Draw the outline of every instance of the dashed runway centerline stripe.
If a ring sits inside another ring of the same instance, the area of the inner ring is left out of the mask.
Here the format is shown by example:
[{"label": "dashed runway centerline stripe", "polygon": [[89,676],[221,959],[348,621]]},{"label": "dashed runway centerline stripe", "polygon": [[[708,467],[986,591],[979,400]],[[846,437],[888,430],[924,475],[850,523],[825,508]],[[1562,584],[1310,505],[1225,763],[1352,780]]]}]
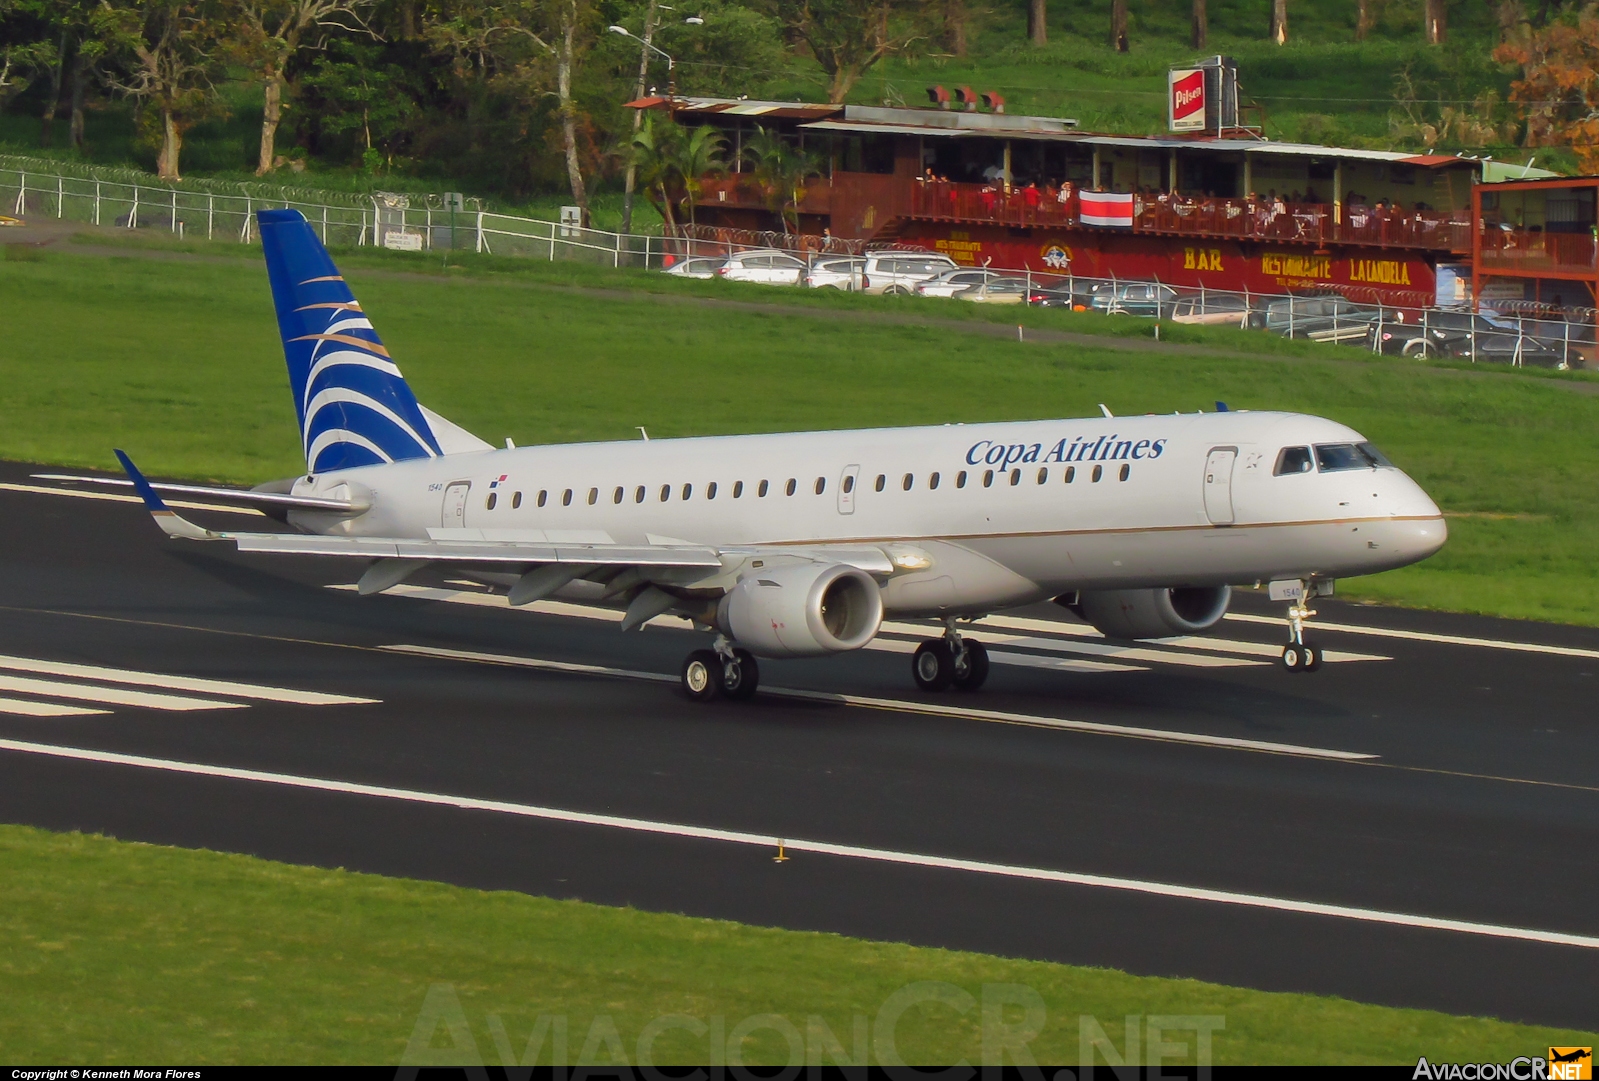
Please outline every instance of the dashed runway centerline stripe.
[{"label": "dashed runway centerline stripe", "polygon": [[247,699],[306,705],[372,704],[379,700],[360,697],[264,686],[240,682],[154,673],[73,663],[48,661],[4,655],[0,655],[0,670],[6,670],[200,693]]},{"label": "dashed runway centerline stripe", "polygon": [[108,710],[50,702],[41,702],[5,697],[0,697],[0,714],[36,717],[52,717],[106,715],[112,712]]},{"label": "dashed runway centerline stripe", "polygon": [[1385,925],[1587,949],[1599,949],[1599,936],[1512,926],[1112,876],[1006,864],[626,817],[389,787],[5,739],[0,739],[0,751],[317,791],[590,826],[771,849],[781,846],[789,853],[811,854],[1102,889],[1167,898]]},{"label": "dashed runway centerline stripe", "polygon": [[[142,505],[143,501],[140,496],[10,483],[0,483],[0,490],[37,494],[45,494],[95,500],[136,503]],[[166,505],[173,508],[261,516],[262,512],[256,509],[218,504],[165,499]]]},{"label": "dashed runway centerline stripe", "polygon": [[205,710],[246,708],[244,703],[172,695],[13,676],[0,674],[0,690],[46,697],[118,705],[125,705],[179,712]]}]

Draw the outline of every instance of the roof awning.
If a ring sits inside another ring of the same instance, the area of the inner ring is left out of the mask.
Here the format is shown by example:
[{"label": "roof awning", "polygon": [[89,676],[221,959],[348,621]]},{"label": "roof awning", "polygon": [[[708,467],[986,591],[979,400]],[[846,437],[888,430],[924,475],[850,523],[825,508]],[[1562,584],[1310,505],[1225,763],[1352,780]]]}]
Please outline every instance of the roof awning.
[{"label": "roof awning", "polygon": [[1416,155],[1398,158],[1396,162],[1427,168],[1437,167],[1453,164],[1476,164],[1462,159],[1455,155]]},{"label": "roof awning", "polygon": [[805,131],[821,131],[877,134],[932,136],[946,138],[960,138],[976,136],[992,136],[993,133],[970,129],[943,128],[827,120],[800,125]]}]

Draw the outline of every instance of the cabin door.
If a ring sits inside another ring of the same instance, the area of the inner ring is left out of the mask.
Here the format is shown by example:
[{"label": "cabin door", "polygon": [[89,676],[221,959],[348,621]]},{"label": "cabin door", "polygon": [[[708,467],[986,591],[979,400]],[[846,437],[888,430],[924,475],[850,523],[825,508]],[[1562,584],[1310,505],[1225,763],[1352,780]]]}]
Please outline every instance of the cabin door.
[{"label": "cabin door", "polygon": [[1231,525],[1234,521],[1234,514],[1231,487],[1233,469],[1237,454],[1236,447],[1213,448],[1209,453],[1205,466],[1203,495],[1207,517],[1213,525]]},{"label": "cabin door", "polygon": [[471,485],[469,481],[458,481],[448,485],[444,494],[441,510],[441,526],[445,528],[465,528],[465,521],[467,500]]},{"label": "cabin door", "polygon": [[859,465],[850,465],[845,467],[839,481],[837,501],[838,513],[845,515],[853,514],[855,508],[856,488],[858,483]]}]

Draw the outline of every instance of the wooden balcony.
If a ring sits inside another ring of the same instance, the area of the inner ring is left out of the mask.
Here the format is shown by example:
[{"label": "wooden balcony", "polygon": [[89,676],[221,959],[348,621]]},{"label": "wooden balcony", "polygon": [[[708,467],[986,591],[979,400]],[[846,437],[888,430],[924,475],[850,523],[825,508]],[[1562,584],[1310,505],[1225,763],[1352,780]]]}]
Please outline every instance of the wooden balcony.
[{"label": "wooden balcony", "polygon": [[1594,276],[1599,269],[1596,259],[1596,239],[1592,233],[1558,233],[1509,228],[1488,223],[1482,233],[1479,262],[1481,272],[1527,276],[1546,274]]}]

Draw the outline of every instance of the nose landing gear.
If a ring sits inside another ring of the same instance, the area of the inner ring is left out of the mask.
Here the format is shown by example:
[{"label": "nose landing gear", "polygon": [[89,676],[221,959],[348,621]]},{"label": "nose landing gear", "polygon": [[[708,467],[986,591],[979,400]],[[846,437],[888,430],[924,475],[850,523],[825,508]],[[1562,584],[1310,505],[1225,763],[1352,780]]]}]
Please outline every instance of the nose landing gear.
[{"label": "nose landing gear", "polygon": [[696,701],[708,701],[719,696],[734,700],[747,700],[755,694],[759,681],[759,668],[755,657],[747,650],[733,647],[726,637],[719,634],[712,649],[692,651],[685,660],[681,675],[682,688],[689,698]]},{"label": "nose landing gear", "polygon": [[1283,648],[1280,660],[1284,670],[1291,672],[1314,672],[1320,668],[1323,660],[1323,651],[1319,644],[1306,638],[1305,625],[1317,612],[1307,607],[1307,600],[1323,593],[1323,587],[1330,587],[1331,583],[1322,583],[1293,581],[1270,583],[1270,599],[1290,601],[1287,616],[1290,640]]},{"label": "nose landing gear", "polygon": [[918,687],[923,691],[938,692],[953,686],[956,690],[975,691],[985,682],[989,671],[989,660],[986,647],[979,641],[962,637],[956,627],[955,618],[946,619],[946,633],[942,638],[926,640],[919,645],[912,658],[912,674]]}]

